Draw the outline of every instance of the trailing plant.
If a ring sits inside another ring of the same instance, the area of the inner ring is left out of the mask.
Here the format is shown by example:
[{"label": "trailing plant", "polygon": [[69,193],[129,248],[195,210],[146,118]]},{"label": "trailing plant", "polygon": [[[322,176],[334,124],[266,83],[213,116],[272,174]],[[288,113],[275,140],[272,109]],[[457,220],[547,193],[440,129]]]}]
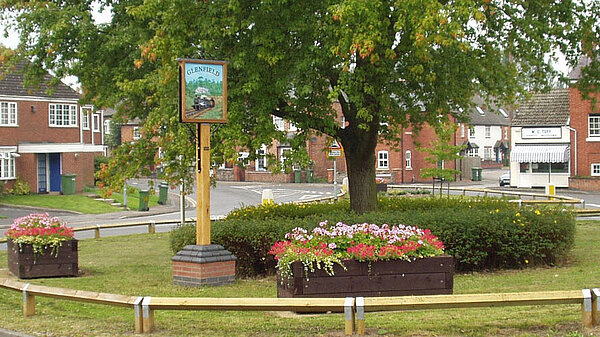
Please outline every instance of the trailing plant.
[{"label": "trailing plant", "polygon": [[292,276],[291,265],[297,261],[302,262],[307,275],[309,271],[313,272],[317,269],[323,269],[332,277],[334,273],[333,268],[335,263],[343,267],[343,261],[350,259],[362,261],[395,260],[407,260],[442,255],[444,246],[429,230],[425,230],[412,226],[384,224],[380,226],[367,223],[348,225],[341,222],[331,226],[327,221],[323,221],[310,232],[303,228],[298,227],[284,236],[286,240],[275,242],[269,253],[275,256],[277,267],[284,279]]}]

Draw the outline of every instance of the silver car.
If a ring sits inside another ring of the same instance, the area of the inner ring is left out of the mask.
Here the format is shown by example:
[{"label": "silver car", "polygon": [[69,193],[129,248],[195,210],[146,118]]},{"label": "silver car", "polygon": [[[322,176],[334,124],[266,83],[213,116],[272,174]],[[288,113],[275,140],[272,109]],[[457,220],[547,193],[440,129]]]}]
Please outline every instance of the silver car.
[{"label": "silver car", "polygon": [[499,177],[499,186],[501,186],[501,187],[506,185],[510,186],[510,171],[507,171]]}]

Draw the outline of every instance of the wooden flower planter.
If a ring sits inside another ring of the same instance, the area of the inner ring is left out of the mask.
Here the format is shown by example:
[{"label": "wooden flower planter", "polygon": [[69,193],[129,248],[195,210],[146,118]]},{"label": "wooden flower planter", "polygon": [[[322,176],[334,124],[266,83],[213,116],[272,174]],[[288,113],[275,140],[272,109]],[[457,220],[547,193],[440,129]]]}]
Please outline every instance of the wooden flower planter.
[{"label": "wooden flower planter", "polygon": [[360,296],[366,297],[418,295],[453,294],[454,259],[451,255],[418,259],[412,262],[397,260],[370,262],[361,262],[350,260],[344,261],[347,271],[336,265],[334,269],[334,276],[329,276],[324,270],[317,270],[308,274],[308,280],[301,262],[295,262],[292,266],[293,275],[282,283],[279,274],[277,293],[278,297],[356,297]]},{"label": "wooden flower planter", "polygon": [[11,239],[7,241],[8,254],[8,263],[9,269],[13,274],[22,279],[29,278],[55,277],[70,276],[78,276],[78,241],[74,239],[69,241],[64,241],[58,250],[58,256],[51,254],[52,249],[48,248],[44,250],[43,254],[34,255],[32,245],[23,245],[21,249],[18,244],[13,243]]}]

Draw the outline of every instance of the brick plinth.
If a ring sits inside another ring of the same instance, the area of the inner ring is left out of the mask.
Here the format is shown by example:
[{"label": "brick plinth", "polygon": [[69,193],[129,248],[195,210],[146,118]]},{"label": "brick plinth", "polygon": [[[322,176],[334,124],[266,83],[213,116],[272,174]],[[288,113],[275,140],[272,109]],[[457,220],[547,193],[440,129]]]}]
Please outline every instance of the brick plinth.
[{"label": "brick plinth", "polygon": [[196,287],[206,285],[222,285],[235,281],[235,265],[236,257],[219,245],[189,245],[175,255],[172,259],[173,283],[177,285]]}]

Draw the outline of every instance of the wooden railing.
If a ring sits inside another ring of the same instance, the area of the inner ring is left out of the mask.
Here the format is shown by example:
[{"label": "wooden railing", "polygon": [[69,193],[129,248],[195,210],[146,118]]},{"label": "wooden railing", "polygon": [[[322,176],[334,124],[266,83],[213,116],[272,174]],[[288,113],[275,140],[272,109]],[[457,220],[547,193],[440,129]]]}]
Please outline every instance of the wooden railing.
[{"label": "wooden railing", "polygon": [[9,279],[0,279],[0,288],[23,292],[23,314],[27,317],[35,315],[36,296],[40,296],[72,301],[77,301],[130,308],[134,309],[134,329],[136,333],[151,333],[155,327],[154,314],[155,310],[202,310],[225,311],[283,311],[306,312],[327,312],[344,313],[344,330],[346,335],[352,335],[355,331],[360,335],[365,333],[366,326],[365,313],[370,312],[485,307],[581,304],[581,322],[584,327],[600,326],[600,292],[599,288],[568,291],[474,294],[415,296],[390,297],[304,298],[197,298],[165,297],[138,297],[43,286],[20,282]]}]

